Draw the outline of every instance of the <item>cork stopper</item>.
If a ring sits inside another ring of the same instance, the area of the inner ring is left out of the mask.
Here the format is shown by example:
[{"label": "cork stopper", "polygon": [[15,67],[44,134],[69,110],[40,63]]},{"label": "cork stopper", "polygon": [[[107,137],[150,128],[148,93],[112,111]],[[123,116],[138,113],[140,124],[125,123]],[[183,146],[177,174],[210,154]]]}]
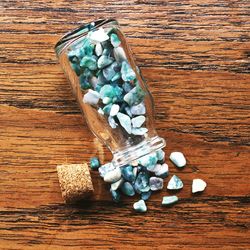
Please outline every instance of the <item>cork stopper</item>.
[{"label": "cork stopper", "polygon": [[84,164],[73,164],[59,165],[57,166],[57,170],[58,176],[63,198],[66,203],[74,203],[87,197],[92,194],[94,190],[88,166],[85,162]]}]

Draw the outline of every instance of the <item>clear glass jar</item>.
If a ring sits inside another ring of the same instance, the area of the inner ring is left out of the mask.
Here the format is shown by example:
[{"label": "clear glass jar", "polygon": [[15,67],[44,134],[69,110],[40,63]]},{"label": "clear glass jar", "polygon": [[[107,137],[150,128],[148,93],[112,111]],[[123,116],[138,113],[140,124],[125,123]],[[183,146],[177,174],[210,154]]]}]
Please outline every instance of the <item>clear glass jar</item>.
[{"label": "clear glass jar", "polygon": [[55,46],[55,50],[61,65],[71,84],[74,95],[75,95],[89,127],[96,137],[106,144],[113,154],[113,164],[117,166],[121,166],[131,162],[145,155],[162,148],[165,146],[165,140],[157,135],[154,125],[154,106],[152,97],[141,74],[139,69],[136,65],[129,47],[117,21],[113,19],[107,19],[105,20],[99,20],[82,26],[68,33],[61,38]]}]

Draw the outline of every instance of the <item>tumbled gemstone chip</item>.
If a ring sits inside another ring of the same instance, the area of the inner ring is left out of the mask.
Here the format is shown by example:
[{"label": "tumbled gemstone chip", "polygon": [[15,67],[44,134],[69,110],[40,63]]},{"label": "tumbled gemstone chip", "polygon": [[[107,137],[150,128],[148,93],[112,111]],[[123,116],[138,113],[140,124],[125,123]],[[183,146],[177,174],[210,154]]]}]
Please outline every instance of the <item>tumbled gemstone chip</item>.
[{"label": "tumbled gemstone chip", "polygon": [[160,190],[163,189],[163,179],[162,179],[158,177],[150,177],[149,183],[150,187],[151,190],[154,191]]},{"label": "tumbled gemstone chip", "polygon": [[80,63],[80,66],[84,68],[87,68],[91,70],[95,70],[97,69],[97,65],[96,60],[94,57],[90,56],[86,56],[84,57],[83,57]]},{"label": "tumbled gemstone chip", "polygon": [[195,193],[204,191],[207,185],[206,182],[201,179],[194,179],[192,183],[192,193]]},{"label": "tumbled gemstone chip", "polygon": [[147,208],[144,200],[139,200],[139,201],[134,203],[133,206],[134,210],[138,212],[146,212],[147,210]]},{"label": "tumbled gemstone chip", "polygon": [[111,197],[112,195],[112,200],[117,203],[120,201],[121,196],[119,191],[117,190],[110,189]]},{"label": "tumbled gemstone chip", "polygon": [[131,81],[135,79],[136,78],[136,74],[135,73],[129,64],[125,61],[123,61],[122,64],[121,71],[122,79],[125,81]]},{"label": "tumbled gemstone chip", "polygon": [[167,206],[171,205],[177,202],[178,201],[178,197],[176,196],[164,196],[162,200],[162,205]]},{"label": "tumbled gemstone chip", "polygon": [[131,134],[131,128],[132,130],[131,124],[131,120],[129,116],[124,114],[120,112],[118,112],[117,115],[117,117],[121,125],[126,131],[129,134]]},{"label": "tumbled gemstone chip", "polygon": [[169,155],[171,156],[169,157],[172,162],[178,167],[181,168],[185,166],[186,164],[186,160],[183,154],[184,153],[178,152],[173,152]]},{"label": "tumbled gemstone chip", "polygon": [[110,35],[110,39],[111,43],[115,48],[119,46],[121,43],[121,42],[118,36],[116,35],[118,34],[114,34],[114,33]]},{"label": "tumbled gemstone chip", "polygon": [[167,189],[172,190],[178,190],[182,188],[183,188],[183,183],[180,178],[175,175],[174,174],[168,183]]},{"label": "tumbled gemstone chip", "polygon": [[109,183],[113,183],[117,181],[121,178],[121,171],[119,167],[115,168],[115,169],[110,171],[104,175],[104,181]]},{"label": "tumbled gemstone chip", "polygon": [[132,184],[128,182],[124,182],[121,186],[121,190],[125,195],[129,196],[133,196],[135,195],[135,191],[132,185],[130,185]]},{"label": "tumbled gemstone chip", "polygon": [[98,68],[101,69],[111,64],[114,60],[112,57],[109,57],[105,55],[103,55],[98,59],[97,64]]},{"label": "tumbled gemstone chip", "polygon": [[134,175],[133,168],[132,166],[128,165],[124,167],[123,166],[121,170],[122,174],[122,177],[127,181],[131,182],[131,183],[135,181],[136,175]]},{"label": "tumbled gemstone chip", "polygon": [[98,158],[96,157],[92,157],[90,160],[90,165],[91,169],[98,169],[100,167],[100,163]]}]

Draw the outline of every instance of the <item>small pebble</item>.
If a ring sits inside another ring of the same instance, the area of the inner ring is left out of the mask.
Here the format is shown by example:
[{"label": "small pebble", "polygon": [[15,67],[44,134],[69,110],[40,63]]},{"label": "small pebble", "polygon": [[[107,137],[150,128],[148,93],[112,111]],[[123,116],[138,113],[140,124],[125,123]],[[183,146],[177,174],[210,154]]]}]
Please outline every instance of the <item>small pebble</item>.
[{"label": "small pebble", "polygon": [[154,171],[156,176],[163,178],[167,177],[169,173],[169,168],[167,164],[166,163],[162,164],[163,165],[159,164],[155,165],[157,166]]},{"label": "small pebble", "polygon": [[121,186],[124,181],[122,177],[121,179],[116,182],[112,183],[111,186],[111,190],[116,190]]},{"label": "small pebble", "polygon": [[112,200],[117,203],[120,201],[121,196],[119,191],[118,190],[114,190],[110,189],[111,197],[112,195]]},{"label": "small pebble", "polygon": [[98,57],[102,55],[103,49],[101,43],[97,43],[95,49],[95,53]]},{"label": "small pebble", "polygon": [[132,125],[134,128],[138,128],[142,126],[142,125],[145,121],[146,120],[145,116],[139,115],[141,116],[138,116],[134,118],[131,119]]},{"label": "small pebble", "polygon": [[131,121],[130,117],[120,112],[118,112],[117,115],[117,117],[122,127],[126,130],[128,134],[131,134],[132,130],[131,125]]},{"label": "small pebble", "polygon": [[167,205],[171,205],[177,202],[178,201],[178,197],[176,196],[164,196],[162,200],[162,205],[169,206]]},{"label": "small pebble", "polygon": [[138,212],[146,212],[147,210],[147,208],[144,200],[139,200],[139,201],[134,203],[133,206],[134,210]]},{"label": "small pebble", "polygon": [[90,165],[91,169],[98,169],[100,167],[100,163],[98,158],[96,157],[92,157],[90,160]]},{"label": "small pebble", "polygon": [[110,162],[108,163],[107,163],[98,168],[99,173],[102,178],[104,178],[105,175],[109,172],[115,169],[115,166]]},{"label": "small pebble", "polygon": [[131,106],[130,110],[133,115],[142,115],[146,113],[146,109],[144,103],[140,103],[140,104],[132,106]]},{"label": "small pebble", "polygon": [[206,182],[201,179],[194,179],[192,183],[192,193],[195,193],[204,191],[207,185]]},{"label": "small pebble", "polygon": [[143,135],[147,133],[148,131],[148,129],[146,128],[132,128],[131,133],[135,135]]},{"label": "small pebble", "polygon": [[94,91],[91,89],[90,88],[86,94],[85,94],[83,98],[83,102],[91,105],[95,105],[99,102],[100,96],[100,94],[98,92]]},{"label": "small pebble", "polygon": [[121,190],[125,195],[129,196],[133,196],[135,195],[135,191],[132,185],[128,182],[124,182],[121,186]]},{"label": "small pebble", "polygon": [[109,124],[112,129],[113,129],[117,128],[118,124],[117,124],[112,116],[109,116],[108,119]]},{"label": "small pebble", "polygon": [[121,42],[119,38],[116,34],[112,33],[114,34],[111,34],[110,39],[111,43],[115,48],[118,47],[121,43]]},{"label": "small pebble", "polygon": [[152,193],[151,189],[150,191],[146,192],[142,192],[141,195],[141,199],[144,200],[144,201],[149,199]]},{"label": "small pebble", "polygon": [[115,58],[118,63],[120,63],[125,60],[127,60],[127,59],[124,49],[122,47],[118,47],[113,49],[114,55]]},{"label": "small pebble", "polygon": [[181,168],[185,166],[186,164],[186,160],[183,154],[184,153],[178,152],[173,152],[169,155],[171,156],[169,157],[172,162],[178,167]]},{"label": "small pebble", "polygon": [[161,149],[159,150],[156,151],[156,152],[158,160],[159,161],[164,161],[165,159],[165,152]]},{"label": "small pebble", "polygon": [[114,60],[114,59],[105,55],[103,55],[98,59],[97,64],[98,68],[101,69],[111,64]]},{"label": "small pebble", "polygon": [[134,174],[133,169],[134,168],[130,165],[128,165],[126,166],[121,168],[122,176],[126,181],[130,182],[134,182],[136,177]]},{"label": "small pebble", "polygon": [[119,113],[120,106],[116,104],[113,104],[110,111],[110,116],[114,116],[117,115],[118,111]]},{"label": "small pebble", "polygon": [[148,192],[150,190],[149,181],[149,176],[148,172],[144,171],[141,171],[137,176],[136,180],[134,184],[135,191],[140,194],[142,192]]},{"label": "small pebble", "polygon": [[174,174],[168,183],[167,189],[172,190],[178,190],[182,188],[183,188],[183,183],[180,178],[175,175]]},{"label": "small pebble", "polygon": [[135,73],[129,64],[125,61],[122,62],[121,73],[122,79],[125,81],[131,81],[135,79],[136,78],[136,74]]},{"label": "small pebble", "polygon": [[163,189],[163,179],[158,177],[150,177],[149,181],[150,189],[153,191],[155,191]]},{"label": "small pebble", "polygon": [[105,32],[103,28],[99,28],[98,30],[91,32],[89,32],[89,39],[94,43],[98,43],[103,42],[109,39],[109,37]]},{"label": "small pebble", "polygon": [[113,170],[109,172],[104,175],[104,181],[109,183],[113,183],[117,181],[121,178],[121,171],[119,167],[118,167]]}]

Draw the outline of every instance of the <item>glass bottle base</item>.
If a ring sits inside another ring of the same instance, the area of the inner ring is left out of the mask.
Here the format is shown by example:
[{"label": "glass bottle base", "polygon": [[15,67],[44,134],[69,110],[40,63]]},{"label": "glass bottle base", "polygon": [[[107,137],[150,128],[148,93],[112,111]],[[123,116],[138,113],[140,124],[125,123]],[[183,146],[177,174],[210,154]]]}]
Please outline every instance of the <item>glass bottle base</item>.
[{"label": "glass bottle base", "polygon": [[164,139],[158,136],[155,137],[151,138],[150,138],[142,142],[135,146],[129,147],[115,153],[112,155],[114,156],[112,162],[114,166],[118,166],[119,167],[124,165],[129,164],[133,161],[136,160],[141,157],[155,151],[160,149],[166,146],[166,143]]}]

